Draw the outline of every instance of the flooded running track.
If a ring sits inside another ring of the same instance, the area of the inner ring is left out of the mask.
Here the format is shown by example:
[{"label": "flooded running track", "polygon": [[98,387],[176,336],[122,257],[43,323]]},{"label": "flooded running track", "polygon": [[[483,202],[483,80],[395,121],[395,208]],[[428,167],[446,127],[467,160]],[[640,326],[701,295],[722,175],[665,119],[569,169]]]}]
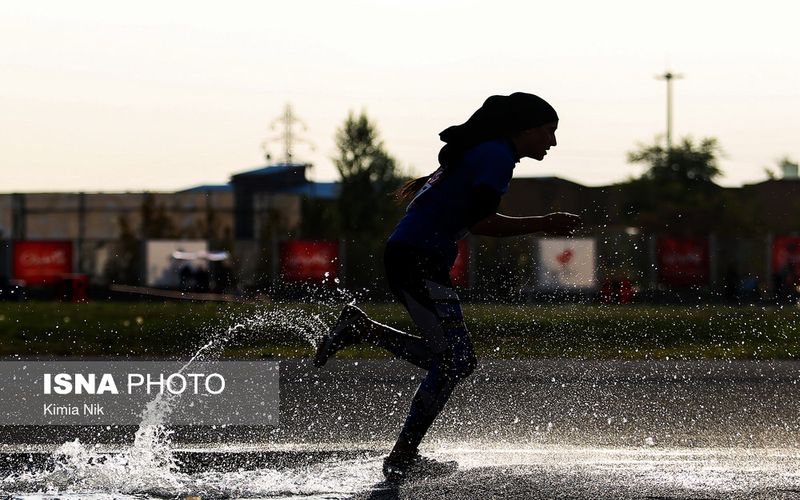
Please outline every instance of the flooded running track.
[{"label": "flooded running track", "polygon": [[[176,451],[181,468],[158,482],[144,483],[136,490],[124,490],[130,479],[112,476],[101,467],[54,470],[47,456],[35,456],[32,463],[18,465],[32,472],[4,480],[5,486],[17,487],[17,497],[22,486],[29,494],[39,492],[39,497],[62,498],[117,498],[121,493],[144,498],[172,498],[183,495],[210,498],[340,498],[376,499],[527,498],[638,498],[800,499],[800,461],[794,449],[670,449],[586,448],[563,446],[548,446],[523,449],[476,449],[444,446],[434,454],[437,458],[458,460],[460,470],[446,477],[423,479],[397,486],[387,485],[380,475],[381,454],[379,450],[229,452],[220,453],[213,450]],[[55,485],[68,492],[55,495],[52,489]],[[9,455],[0,457],[5,462]]]},{"label": "flooded running track", "polygon": [[[209,497],[294,498],[800,498],[800,451],[799,363],[738,361],[594,361],[546,360],[485,362],[457,391],[424,444],[429,454],[459,461],[460,470],[451,476],[417,481],[394,489],[382,483],[380,460],[391,445],[422,372],[396,361],[334,361],[322,371],[312,368],[304,359],[281,363],[281,423],[279,427],[175,428],[168,447],[178,466],[173,470],[146,469],[135,484],[114,479],[121,470],[136,474],[127,464],[84,466],[81,460],[126,450],[136,428],[8,427],[0,428],[0,470],[6,478],[0,488],[6,495],[57,493],[62,498],[90,495],[99,498],[123,495],[166,497],[194,494]],[[68,447],[56,461],[50,453],[78,437],[80,444]]]}]

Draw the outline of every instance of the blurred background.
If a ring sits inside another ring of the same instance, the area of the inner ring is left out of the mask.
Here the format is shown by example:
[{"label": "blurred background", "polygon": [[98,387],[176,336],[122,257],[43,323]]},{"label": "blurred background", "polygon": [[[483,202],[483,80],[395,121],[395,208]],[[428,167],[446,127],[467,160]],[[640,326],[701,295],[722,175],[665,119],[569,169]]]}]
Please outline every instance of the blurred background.
[{"label": "blurred background", "polygon": [[[125,3],[102,0],[0,1],[0,359],[24,371],[36,360],[185,360],[184,370],[194,361],[279,359],[281,366],[280,426],[163,427],[175,401],[156,397],[134,426],[0,426],[7,497],[96,498],[124,495],[152,498],[335,496],[379,497],[380,457],[399,426],[419,373],[392,361],[362,359],[394,356],[367,343],[346,348],[320,372],[308,362],[345,303],[355,302],[378,322],[419,334],[403,306],[393,301],[384,279],[382,246],[404,210],[392,194],[403,182],[435,171],[440,131],[465,121],[490,95],[524,91],[544,97],[559,112],[558,144],[543,161],[521,160],[499,210],[508,215],[580,214],[586,225],[573,237],[464,238],[452,274],[481,366],[433,429],[432,442],[467,468],[446,483],[425,481],[403,497],[447,496],[464,497],[562,496],[551,492],[567,489],[578,497],[669,497],[782,498],[797,492],[797,360],[800,355],[800,53],[797,49],[800,3],[783,0],[560,1],[396,0],[140,0]],[[6,398],[15,412],[36,398]],[[197,455],[179,452],[172,444],[202,446]],[[111,456],[98,443],[121,444]]]},{"label": "blurred background", "polygon": [[238,2],[230,6],[199,2],[143,2],[126,6],[87,1],[4,4],[0,18],[0,64],[3,70],[0,127],[0,297],[77,301],[151,297],[208,300],[294,299],[340,287],[365,300],[387,300],[382,268],[382,244],[403,211],[391,194],[404,180],[434,171],[440,130],[465,120],[488,95],[523,90],[544,96],[560,112],[559,144],[543,163],[522,160],[500,211],[521,216],[564,210],[582,215],[588,226],[570,240],[535,236],[500,240],[470,237],[461,242],[459,259],[451,274],[466,300],[514,302],[687,303],[796,303],[800,279],[800,184],[797,161],[800,73],[793,22],[800,10],[791,4],[769,1],[754,8],[715,2],[673,2],[659,11],[635,2],[567,2],[545,6],[501,0],[489,9],[478,2]]}]

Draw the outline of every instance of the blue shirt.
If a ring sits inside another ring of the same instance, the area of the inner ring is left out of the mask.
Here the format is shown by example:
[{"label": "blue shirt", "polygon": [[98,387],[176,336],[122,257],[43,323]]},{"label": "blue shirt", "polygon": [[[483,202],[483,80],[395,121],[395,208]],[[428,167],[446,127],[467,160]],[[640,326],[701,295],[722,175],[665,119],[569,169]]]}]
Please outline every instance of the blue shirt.
[{"label": "blue shirt", "polygon": [[508,140],[502,139],[482,143],[467,151],[458,163],[448,167],[447,173],[443,175],[443,168],[438,169],[428,180],[408,206],[405,215],[396,226],[388,241],[402,243],[432,251],[443,258],[450,268],[457,256],[457,241],[468,234],[467,217],[472,189],[477,186],[481,185],[491,188],[501,195],[507,192],[518,159],[512,145]]}]

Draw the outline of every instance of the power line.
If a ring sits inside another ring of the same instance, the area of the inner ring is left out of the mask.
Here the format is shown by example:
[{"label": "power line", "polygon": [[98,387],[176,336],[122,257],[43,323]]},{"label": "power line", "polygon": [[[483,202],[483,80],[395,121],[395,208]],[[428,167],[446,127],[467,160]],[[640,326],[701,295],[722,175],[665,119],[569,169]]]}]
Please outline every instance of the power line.
[{"label": "power line", "polygon": [[295,131],[295,125],[299,125],[303,132],[307,132],[309,127],[298,117],[294,113],[292,106],[288,102],[285,107],[282,115],[274,120],[271,125],[271,129],[275,130],[277,126],[281,126],[281,131],[279,135],[267,138],[262,143],[261,147],[267,161],[271,161],[271,155],[269,152],[269,144],[273,142],[281,142],[283,147],[284,153],[283,162],[287,164],[292,164],[294,155],[294,147],[296,143],[303,143],[309,146],[313,152],[315,148],[311,141],[299,137]]}]

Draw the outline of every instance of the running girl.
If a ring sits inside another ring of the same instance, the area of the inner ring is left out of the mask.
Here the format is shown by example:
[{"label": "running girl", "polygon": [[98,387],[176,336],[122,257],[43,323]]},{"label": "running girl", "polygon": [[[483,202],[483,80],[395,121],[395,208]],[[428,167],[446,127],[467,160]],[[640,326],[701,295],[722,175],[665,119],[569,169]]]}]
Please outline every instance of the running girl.
[{"label": "running girl", "polygon": [[469,234],[504,237],[541,232],[553,235],[569,235],[582,224],[579,216],[566,213],[552,213],[544,216],[510,217],[496,213],[502,195],[507,192],[515,166],[523,156],[542,161],[550,148],[556,146],[557,114],[551,105],[535,95],[518,92],[507,96],[492,96],[463,124],[449,127],[439,135],[444,144],[439,154],[439,168],[430,175],[407,182],[398,192],[399,200],[410,201],[404,217],[399,222],[387,242],[384,257],[386,275],[393,294],[406,308],[419,329],[419,335],[413,335],[373,321],[354,305],[345,306],[332,330],[320,341],[314,363],[320,367],[340,349],[359,343],[368,342],[379,346],[427,371],[411,402],[410,410],[393,450],[384,461],[383,472],[389,481],[400,481],[414,474],[432,473],[448,466],[419,455],[418,446],[459,382],[472,373],[477,365],[472,343],[464,323],[459,298],[448,275],[457,255],[457,241]]}]

